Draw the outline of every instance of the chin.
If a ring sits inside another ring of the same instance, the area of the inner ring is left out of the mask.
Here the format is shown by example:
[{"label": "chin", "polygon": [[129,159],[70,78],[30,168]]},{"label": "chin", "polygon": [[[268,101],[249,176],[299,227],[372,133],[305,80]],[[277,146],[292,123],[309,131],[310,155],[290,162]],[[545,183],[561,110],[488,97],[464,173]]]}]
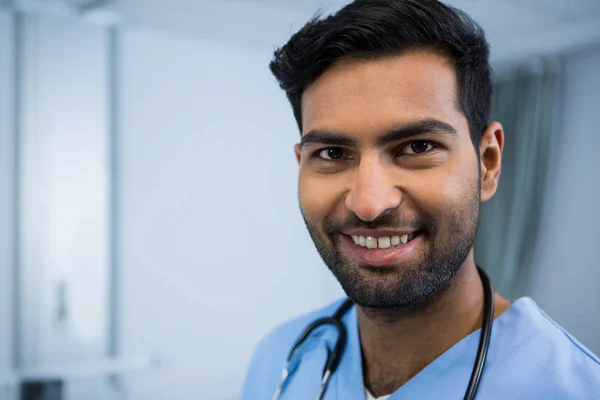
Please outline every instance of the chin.
[{"label": "chin", "polygon": [[333,271],[348,297],[361,307],[380,309],[393,309],[397,310],[410,309],[426,304],[446,287],[454,275],[451,270],[443,268],[436,268],[430,269],[426,263],[418,262],[411,265],[401,265],[379,266],[361,265],[351,266],[347,264],[343,271]]}]

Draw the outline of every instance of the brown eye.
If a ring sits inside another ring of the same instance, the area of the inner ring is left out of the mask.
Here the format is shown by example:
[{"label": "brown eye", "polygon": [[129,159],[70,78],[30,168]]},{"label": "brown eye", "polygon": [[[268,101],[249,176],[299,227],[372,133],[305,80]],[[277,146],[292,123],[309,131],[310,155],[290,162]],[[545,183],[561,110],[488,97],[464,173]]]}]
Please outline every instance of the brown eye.
[{"label": "brown eye", "polygon": [[435,147],[434,143],[429,141],[424,141],[413,141],[406,145],[402,150],[401,154],[412,155],[424,154],[434,149]]},{"label": "brown eye", "polygon": [[319,157],[320,157],[325,160],[336,160],[341,159],[344,155],[344,151],[342,148],[336,147],[333,147],[329,148],[323,149],[318,152]]}]

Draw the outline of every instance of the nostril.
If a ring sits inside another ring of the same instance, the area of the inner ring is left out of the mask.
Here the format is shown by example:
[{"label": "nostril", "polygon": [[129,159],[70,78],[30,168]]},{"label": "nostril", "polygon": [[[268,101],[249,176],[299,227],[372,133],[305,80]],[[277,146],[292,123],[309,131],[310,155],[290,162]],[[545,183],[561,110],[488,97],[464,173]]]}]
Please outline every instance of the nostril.
[{"label": "nostril", "polygon": [[398,208],[402,200],[402,195],[401,191],[394,187],[390,186],[384,189],[380,188],[373,188],[372,186],[368,188],[356,188],[349,192],[345,199],[345,204],[347,208],[355,214],[362,220],[366,222],[370,222],[376,220],[382,214],[388,210]]}]

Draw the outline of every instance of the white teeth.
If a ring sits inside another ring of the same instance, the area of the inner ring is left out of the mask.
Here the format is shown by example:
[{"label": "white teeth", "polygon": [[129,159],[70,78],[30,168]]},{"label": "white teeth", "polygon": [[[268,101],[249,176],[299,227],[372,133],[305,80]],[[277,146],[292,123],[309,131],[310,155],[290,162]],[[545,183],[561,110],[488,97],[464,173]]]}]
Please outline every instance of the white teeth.
[{"label": "white teeth", "polygon": [[385,236],[387,237],[380,237],[378,240],[378,247],[384,249],[391,247],[391,242],[390,237]]},{"label": "white teeth", "polygon": [[366,240],[366,247],[370,249],[373,249],[378,247],[378,242],[376,238],[371,237],[367,237]]},{"label": "white teeth", "polygon": [[377,249],[375,248],[387,249],[401,244],[405,244],[414,238],[416,234],[412,233],[411,234],[391,236],[383,236],[378,238],[372,237],[367,237],[359,235],[353,235],[351,236],[354,243],[360,246],[365,247],[369,249]]}]

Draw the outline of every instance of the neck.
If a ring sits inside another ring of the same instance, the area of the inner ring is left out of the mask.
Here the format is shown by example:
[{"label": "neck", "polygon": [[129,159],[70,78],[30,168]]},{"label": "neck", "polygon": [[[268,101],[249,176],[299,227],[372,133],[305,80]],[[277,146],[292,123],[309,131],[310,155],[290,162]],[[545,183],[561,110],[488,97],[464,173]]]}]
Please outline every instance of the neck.
[{"label": "neck", "polygon": [[[483,315],[483,287],[471,252],[468,258],[446,288],[426,305],[416,310],[405,311],[365,309],[357,306],[358,323],[363,356],[363,369],[365,384],[375,397],[392,393],[456,343],[481,327]],[[509,303],[498,297],[496,301],[496,317],[508,308]]]}]

